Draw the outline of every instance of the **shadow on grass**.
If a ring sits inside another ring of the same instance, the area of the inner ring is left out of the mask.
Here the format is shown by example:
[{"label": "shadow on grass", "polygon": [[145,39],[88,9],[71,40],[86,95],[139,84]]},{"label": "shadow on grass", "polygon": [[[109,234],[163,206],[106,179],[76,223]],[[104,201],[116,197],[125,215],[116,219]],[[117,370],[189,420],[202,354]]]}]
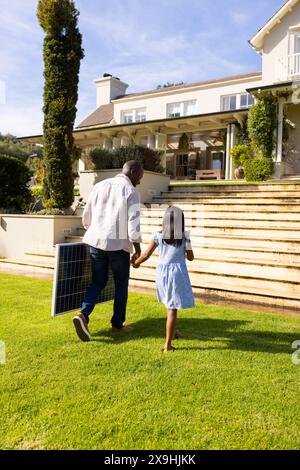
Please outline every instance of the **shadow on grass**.
[{"label": "shadow on grass", "polygon": [[[182,338],[176,340],[176,346],[178,350],[193,350],[197,349],[202,350],[237,350],[244,351],[263,352],[275,354],[291,354],[291,345],[295,340],[300,339],[300,334],[265,331],[257,331],[245,328],[247,324],[253,324],[249,321],[210,319],[178,318],[178,328],[182,334]],[[150,318],[149,317],[132,324],[135,330],[131,333],[126,333],[114,334],[107,330],[101,330],[93,334],[93,340],[106,343],[121,343],[133,341],[145,338],[160,338],[163,340],[165,336],[165,319],[161,318],[157,319]],[[185,343],[189,340],[197,340],[200,342],[199,347],[194,345],[189,348]],[[206,343],[208,342],[214,342],[216,346],[201,346],[201,343]],[[184,348],[179,346],[183,340],[185,342]],[[226,346],[222,345],[218,346],[219,342],[228,344]]]}]

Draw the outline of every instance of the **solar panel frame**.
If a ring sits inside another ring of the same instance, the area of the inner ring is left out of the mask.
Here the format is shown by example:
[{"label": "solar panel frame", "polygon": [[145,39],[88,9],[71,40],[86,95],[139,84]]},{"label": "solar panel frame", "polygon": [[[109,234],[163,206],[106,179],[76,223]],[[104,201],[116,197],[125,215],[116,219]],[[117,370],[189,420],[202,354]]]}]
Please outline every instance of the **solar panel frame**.
[{"label": "solar panel frame", "polygon": [[[91,261],[89,253],[89,246],[81,242],[75,243],[65,243],[56,245],[53,282],[51,316],[54,318],[72,312],[80,310],[85,293],[92,280],[92,276]],[[115,289],[113,275],[109,266],[109,275],[107,284],[97,299],[96,304],[109,302],[114,299],[114,293]],[[75,295],[75,306],[73,299],[72,309],[68,303],[68,298],[73,298]],[[66,308],[61,309],[61,299],[64,297]],[[78,247],[80,255],[83,255],[82,259],[74,258],[74,255],[78,254]],[[64,277],[66,268],[68,273],[72,276]],[[81,292],[77,289],[81,287]],[[63,257],[63,262],[60,261]]]}]

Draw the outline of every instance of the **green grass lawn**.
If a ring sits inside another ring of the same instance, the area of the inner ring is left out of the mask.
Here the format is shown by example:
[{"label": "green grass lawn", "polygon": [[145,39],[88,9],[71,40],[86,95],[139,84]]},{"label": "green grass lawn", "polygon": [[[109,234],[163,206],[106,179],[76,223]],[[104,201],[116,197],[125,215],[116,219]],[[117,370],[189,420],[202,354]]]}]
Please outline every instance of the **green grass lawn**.
[{"label": "green grass lawn", "polygon": [[149,450],[180,449],[300,449],[299,406],[300,366],[293,365],[291,358],[293,341],[300,339],[300,318],[216,306],[198,305],[196,309],[180,312],[178,327],[185,336],[177,341],[178,351],[165,354],[160,353],[164,342],[165,313],[163,307],[151,296],[130,294],[128,306],[127,321],[135,327],[133,334],[115,337],[109,332],[112,303],[96,307],[91,321],[92,343],[81,343],[74,334],[71,314],[52,320],[50,314],[52,282],[46,280],[25,278],[1,274],[0,279],[1,306],[0,311],[0,339],[6,343],[7,356],[6,365],[0,365],[0,449],[145,449]]}]

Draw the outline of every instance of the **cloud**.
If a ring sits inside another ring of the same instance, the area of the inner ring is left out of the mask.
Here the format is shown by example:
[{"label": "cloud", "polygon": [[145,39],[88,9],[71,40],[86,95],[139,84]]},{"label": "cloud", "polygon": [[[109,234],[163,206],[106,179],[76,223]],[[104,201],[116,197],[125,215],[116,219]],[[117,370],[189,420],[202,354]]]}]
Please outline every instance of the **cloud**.
[{"label": "cloud", "polygon": [[0,105],[4,105],[6,102],[6,85],[4,81],[0,80]]},{"label": "cloud", "polygon": [[21,104],[17,106],[0,105],[0,132],[3,134],[11,134],[18,136],[38,135],[42,133],[43,117],[42,111],[38,103],[34,103],[30,106],[25,106]]},{"label": "cloud", "polygon": [[[251,35],[274,11],[282,0],[252,0],[251,10],[246,0],[172,0],[101,0],[74,0],[80,12],[79,26],[83,36],[83,45],[85,49],[85,57],[81,64],[77,123],[86,117],[95,107],[96,95],[93,80],[108,71],[130,84],[129,92],[148,90],[167,82],[192,82],[260,69],[260,60],[247,44],[247,40]],[[0,79],[6,82],[7,105],[0,105],[0,132],[12,132],[20,135],[40,133],[42,128],[43,64],[42,60],[43,32],[36,18],[37,0],[0,0],[1,17],[0,30],[0,41],[2,46],[0,50]]]},{"label": "cloud", "polygon": [[236,12],[231,12],[231,16],[232,20],[235,25],[242,26],[247,23],[249,19],[249,15],[245,12],[240,12],[234,11]]}]

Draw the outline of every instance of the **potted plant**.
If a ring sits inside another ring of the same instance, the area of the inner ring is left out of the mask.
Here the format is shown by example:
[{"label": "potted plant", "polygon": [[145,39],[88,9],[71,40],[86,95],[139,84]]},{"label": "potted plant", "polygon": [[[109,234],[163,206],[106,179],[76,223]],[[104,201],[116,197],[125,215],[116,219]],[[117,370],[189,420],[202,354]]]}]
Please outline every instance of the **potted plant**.
[{"label": "potted plant", "polygon": [[240,144],[233,147],[230,154],[231,154],[235,168],[234,174],[237,179],[243,179],[244,177],[244,166],[246,162],[250,159],[251,153],[251,148],[247,145]]}]

